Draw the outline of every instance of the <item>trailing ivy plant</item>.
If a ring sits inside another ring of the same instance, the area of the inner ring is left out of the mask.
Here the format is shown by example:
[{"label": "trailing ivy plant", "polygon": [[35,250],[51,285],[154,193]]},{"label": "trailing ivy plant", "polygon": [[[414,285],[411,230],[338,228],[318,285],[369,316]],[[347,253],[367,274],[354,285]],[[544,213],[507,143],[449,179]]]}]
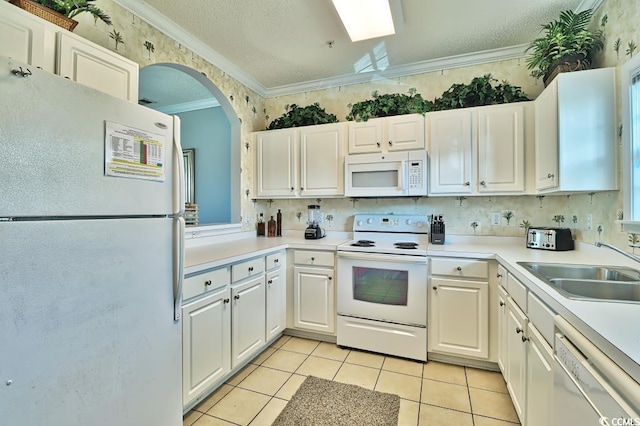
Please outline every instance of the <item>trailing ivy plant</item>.
[{"label": "trailing ivy plant", "polygon": [[491,74],[487,74],[481,77],[474,77],[469,84],[464,84],[458,83],[454,84],[438,98],[433,101],[433,109],[434,111],[471,107],[525,101],[529,100],[528,96],[523,92],[519,86],[512,86],[506,80],[499,83],[497,79],[493,78]]},{"label": "trailing ivy plant", "polygon": [[366,121],[370,118],[391,116],[415,113],[423,114],[431,110],[433,105],[431,101],[425,100],[421,95],[417,93],[415,87],[408,90],[408,95],[404,94],[386,94],[380,95],[376,90],[372,94],[373,99],[361,101],[347,106],[352,109],[345,119],[351,121]]},{"label": "trailing ivy plant", "polygon": [[296,104],[286,105],[285,109],[287,112],[280,117],[274,120],[268,125],[267,130],[307,126],[312,125],[332,123],[338,122],[336,115],[328,113],[316,102],[305,107],[300,107]]}]

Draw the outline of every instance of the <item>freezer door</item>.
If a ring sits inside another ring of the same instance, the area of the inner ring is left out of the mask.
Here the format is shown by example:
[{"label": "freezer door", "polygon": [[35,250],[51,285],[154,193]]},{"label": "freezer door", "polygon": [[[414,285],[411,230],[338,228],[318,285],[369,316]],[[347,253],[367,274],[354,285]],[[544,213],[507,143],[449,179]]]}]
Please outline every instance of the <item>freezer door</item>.
[{"label": "freezer door", "polygon": [[[174,188],[178,172],[177,159],[182,163],[182,154],[174,143],[173,117],[130,103],[24,64],[0,56],[0,92],[5,100],[0,106],[0,179],[1,184],[0,217],[31,216],[96,216],[163,215],[176,213],[181,201],[177,202],[178,193]],[[105,121],[159,135],[164,139],[164,182],[121,177],[105,176]],[[32,73],[23,77],[10,72],[21,68]]]},{"label": "freezer door", "polygon": [[8,425],[133,425],[176,426],[182,424],[181,379],[181,322],[174,320],[174,265],[172,245],[175,221],[163,219],[146,219],[19,222],[0,223],[0,343],[0,403],[1,423]]}]

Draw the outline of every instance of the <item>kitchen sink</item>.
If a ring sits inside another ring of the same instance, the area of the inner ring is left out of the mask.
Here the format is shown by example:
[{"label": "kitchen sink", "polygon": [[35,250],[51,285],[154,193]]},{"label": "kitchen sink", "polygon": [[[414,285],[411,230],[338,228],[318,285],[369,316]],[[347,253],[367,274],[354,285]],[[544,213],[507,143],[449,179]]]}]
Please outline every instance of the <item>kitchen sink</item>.
[{"label": "kitchen sink", "polygon": [[517,262],[522,266],[567,298],[596,301],[625,302],[640,303],[640,271],[630,268],[622,267],[567,264],[524,262]]}]

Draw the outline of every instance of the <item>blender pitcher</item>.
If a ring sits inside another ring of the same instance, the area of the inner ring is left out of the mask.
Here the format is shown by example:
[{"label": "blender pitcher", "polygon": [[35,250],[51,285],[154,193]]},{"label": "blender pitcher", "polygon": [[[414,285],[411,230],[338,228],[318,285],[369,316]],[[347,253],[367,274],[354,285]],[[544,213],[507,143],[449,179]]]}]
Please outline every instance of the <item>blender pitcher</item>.
[{"label": "blender pitcher", "polygon": [[319,225],[323,222],[323,217],[322,212],[319,205],[308,205],[308,226],[305,231],[305,239],[317,239],[322,238],[326,235],[324,229]]}]

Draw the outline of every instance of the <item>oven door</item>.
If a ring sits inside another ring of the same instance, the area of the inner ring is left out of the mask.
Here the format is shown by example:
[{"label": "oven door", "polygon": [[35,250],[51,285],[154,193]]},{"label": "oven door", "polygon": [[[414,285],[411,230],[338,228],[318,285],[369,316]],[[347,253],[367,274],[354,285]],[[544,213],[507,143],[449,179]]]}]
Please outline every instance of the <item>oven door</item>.
[{"label": "oven door", "polygon": [[338,251],[338,260],[337,305],[339,315],[384,321],[401,324],[425,327],[427,319],[427,281],[428,273],[427,258],[417,256],[344,252]]}]

